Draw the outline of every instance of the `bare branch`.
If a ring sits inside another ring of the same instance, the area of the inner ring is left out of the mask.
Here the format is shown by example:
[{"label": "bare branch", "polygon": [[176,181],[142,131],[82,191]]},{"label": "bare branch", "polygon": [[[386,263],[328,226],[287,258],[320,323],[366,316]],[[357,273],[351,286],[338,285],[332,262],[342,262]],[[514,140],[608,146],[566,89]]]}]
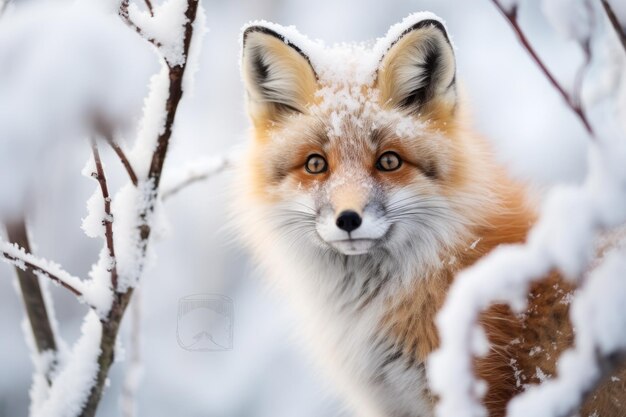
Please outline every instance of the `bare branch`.
[{"label": "bare branch", "polygon": [[163,184],[162,200],[166,200],[189,186],[195,183],[206,180],[232,167],[233,163],[229,156],[221,156],[223,157],[212,158],[208,160],[205,158],[188,164],[176,178],[169,181],[172,184]]},{"label": "bare branch", "polygon": [[[543,62],[529,41],[518,22],[517,17],[518,6],[514,5],[507,10],[498,0],[491,0],[506,19],[508,21],[523,47],[524,47],[548,80],[558,92],[571,110],[576,114],[590,136],[595,137],[594,132],[581,105],[576,98],[567,92]],[[582,65],[586,66],[586,63]]]},{"label": "bare branch", "polygon": [[99,182],[103,200],[105,217],[102,221],[105,228],[105,240],[111,263],[111,267],[107,270],[111,273],[111,284],[114,291],[118,290],[117,289],[118,274],[117,272],[113,233],[113,217],[111,211],[111,198],[109,194],[107,180],[101,160],[96,140],[92,137],[91,146],[96,168],[96,172],[91,175]]},{"label": "bare branch", "polygon": [[[45,377],[49,386],[51,383],[51,373],[56,365],[56,359],[57,345],[38,278],[29,268],[24,270],[15,266],[22,297],[30,326],[37,350],[40,354],[49,351],[54,353],[53,359],[44,372]],[[9,240],[22,247],[30,253],[30,244],[24,218],[7,225],[7,235]]]},{"label": "bare branch", "polygon": [[626,52],[626,31],[619,21],[616,15],[611,6],[607,0],[602,0],[603,8],[610,22],[618,37],[625,52]]},{"label": "bare branch", "polygon": [[110,130],[106,129],[100,131],[104,136],[106,140],[109,145],[113,150],[124,167],[130,179],[134,186],[138,186],[138,178],[133,167],[125,153],[121,147],[114,139],[112,134]]},{"label": "bare branch", "polygon": [[151,0],[144,0],[144,4],[145,3],[148,10],[152,18],[153,16],[154,18],[153,6],[151,2]]}]

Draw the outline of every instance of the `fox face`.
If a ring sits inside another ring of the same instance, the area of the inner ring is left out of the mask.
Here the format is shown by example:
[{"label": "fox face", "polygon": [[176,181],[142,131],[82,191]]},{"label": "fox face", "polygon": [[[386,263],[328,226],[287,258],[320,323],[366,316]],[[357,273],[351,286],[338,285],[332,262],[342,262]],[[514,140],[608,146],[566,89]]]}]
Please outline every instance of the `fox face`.
[{"label": "fox face", "polygon": [[248,162],[250,168],[249,189],[255,200],[267,206],[274,229],[289,240],[291,248],[313,246],[319,254],[360,255],[377,253],[399,256],[407,252],[430,264],[437,261],[443,248],[450,247],[475,220],[480,194],[474,186],[481,182],[482,168],[473,168],[480,161],[476,146],[464,139],[461,112],[459,108],[453,48],[443,24],[435,17],[396,26],[372,48],[344,46],[325,48],[290,29],[271,24],[253,24],[243,31],[242,69],[254,139]]}]

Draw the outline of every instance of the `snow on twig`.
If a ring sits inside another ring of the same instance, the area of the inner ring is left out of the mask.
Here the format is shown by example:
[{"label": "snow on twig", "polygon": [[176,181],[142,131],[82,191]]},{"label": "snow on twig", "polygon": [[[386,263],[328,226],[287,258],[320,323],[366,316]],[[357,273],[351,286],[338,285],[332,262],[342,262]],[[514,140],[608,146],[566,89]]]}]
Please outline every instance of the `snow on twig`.
[{"label": "snow on twig", "polygon": [[105,243],[108,251],[109,261],[109,266],[107,269],[111,276],[111,285],[114,291],[117,289],[118,274],[116,264],[113,230],[113,218],[111,210],[111,199],[108,188],[107,180],[100,157],[97,143],[93,137],[91,141],[92,152],[95,164],[96,171],[91,174],[99,184],[102,196],[104,208],[104,216],[102,220],[102,223],[105,229]]},{"label": "snow on twig", "polygon": [[509,416],[514,417],[530,416],[543,417],[564,417],[573,415],[579,406],[582,398],[593,389],[598,381],[606,377],[623,361],[626,354],[626,337],[620,337],[626,328],[626,317],[623,313],[623,307],[626,303],[626,252],[621,248],[609,253],[601,265],[593,271],[573,301],[571,308],[572,323],[576,330],[575,335],[574,348],[564,353],[558,362],[558,377],[550,380],[540,385],[531,387],[512,401],[509,407]]},{"label": "snow on twig", "polygon": [[120,407],[123,417],[132,417],[137,415],[136,397],[139,390],[143,372],[141,357],[141,302],[140,291],[136,289],[130,308],[131,322],[129,346],[130,356],[124,379],[120,401]]},{"label": "snow on twig", "polygon": [[[133,29],[145,39],[152,44],[157,48],[161,48],[161,44],[156,39],[152,38],[144,33],[141,27],[140,27],[130,18],[129,13],[129,0],[123,0],[120,5],[119,14],[123,21]],[[150,9],[150,14],[153,15],[152,9]]]},{"label": "snow on twig", "polygon": [[[39,380],[42,384],[44,391],[51,383],[51,375],[57,363],[57,335],[53,327],[54,317],[54,312],[52,308],[52,301],[44,295],[46,282],[41,281],[32,269],[23,270],[16,266],[15,270],[17,274],[20,295],[23,301],[27,316],[23,326],[27,342],[31,350],[31,355],[35,368],[35,374],[32,381]],[[26,225],[26,220],[22,218],[7,225],[7,236],[9,240],[22,247],[29,253],[31,247]]]},{"label": "snow on twig", "polygon": [[60,371],[49,391],[47,399],[40,404],[36,404],[31,410],[31,417],[79,416],[89,396],[91,387],[96,379],[99,368],[97,357],[101,353],[99,345],[101,341],[102,325],[99,318],[93,311],[89,311],[86,316],[81,328],[81,336],[70,352],[70,359]]},{"label": "snow on twig", "polygon": [[5,261],[23,270],[29,269],[36,273],[49,279],[62,286],[78,296],[80,300],[85,302],[91,306],[90,300],[86,299],[83,293],[84,289],[84,283],[80,278],[73,276],[61,268],[59,264],[49,261],[45,259],[36,257],[17,245],[0,240],[0,251]]}]

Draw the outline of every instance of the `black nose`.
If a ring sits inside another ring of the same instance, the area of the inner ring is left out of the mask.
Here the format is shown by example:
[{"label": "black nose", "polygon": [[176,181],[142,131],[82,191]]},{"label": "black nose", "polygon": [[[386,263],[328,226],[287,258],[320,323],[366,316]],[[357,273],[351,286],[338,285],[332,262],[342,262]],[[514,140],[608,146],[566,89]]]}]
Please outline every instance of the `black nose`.
[{"label": "black nose", "polygon": [[336,221],[336,225],[341,229],[349,233],[350,232],[358,228],[361,224],[362,220],[359,214],[353,211],[348,210],[341,212]]}]

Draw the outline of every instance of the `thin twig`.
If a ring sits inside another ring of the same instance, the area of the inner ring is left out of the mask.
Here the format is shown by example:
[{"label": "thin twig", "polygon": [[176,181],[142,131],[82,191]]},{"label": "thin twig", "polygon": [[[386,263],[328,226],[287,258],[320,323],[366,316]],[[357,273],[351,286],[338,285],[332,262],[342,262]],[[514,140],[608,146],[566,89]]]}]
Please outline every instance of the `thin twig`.
[{"label": "thin twig", "polygon": [[190,169],[188,173],[179,181],[167,187],[163,187],[162,198],[163,202],[194,183],[206,180],[228,169],[232,166],[232,162],[227,156],[220,159],[219,163],[206,169],[195,167]]},{"label": "thin twig", "polygon": [[620,22],[612,8],[612,7],[607,0],[602,0],[603,8],[610,22],[618,37],[625,52],[626,52],[626,31]]},{"label": "thin twig", "polygon": [[98,146],[95,138],[92,138],[91,145],[96,168],[96,172],[91,174],[99,183],[103,199],[105,217],[102,221],[103,225],[105,228],[105,240],[111,264],[107,270],[111,273],[111,284],[114,291],[118,290],[117,289],[118,274],[117,272],[115,252],[113,233],[113,216],[111,212],[111,198],[108,190],[108,186],[106,177],[99,153]]},{"label": "thin twig", "polygon": [[144,4],[145,3],[148,10],[152,18],[153,17],[154,17],[153,7],[151,1],[149,0],[144,0]]},{"label": "thin twig", "polygon": [[111,138],[107,138],[107,142],[111,147],[118,157],[118,158],[124,167],[130,179],[134,186],[138,186],[138,178],[128,158],[122,148]]},{"label": "thin twig", "polygon": [[[51,385],[51,374],[57,363],[56,355],[57,351],[57,345],[46,305],[38,278],[31,269],[24,270],[15,266],[22,297],[35,344],[38,353],[53,352],[53,358],[44,372],[44,375],[49,385]],[[7,224],[7,236],[10,241],[22,247],[29,252],[31,251],[26,226],[26,221],[23,219]]]},{"label": "thin twig", "polygon": [[548,80],[559,93],[570,109],[576,114],[591,137],[595,137],[594,132],[580,103],[577,103],[575,98],[565,90],[543,62],[527,38],[520,26],[517,17],[518,6],[514,5],[507,10],[498,0],[491,0],[494,4],[510,24],[522,45],[524,47]]}]

